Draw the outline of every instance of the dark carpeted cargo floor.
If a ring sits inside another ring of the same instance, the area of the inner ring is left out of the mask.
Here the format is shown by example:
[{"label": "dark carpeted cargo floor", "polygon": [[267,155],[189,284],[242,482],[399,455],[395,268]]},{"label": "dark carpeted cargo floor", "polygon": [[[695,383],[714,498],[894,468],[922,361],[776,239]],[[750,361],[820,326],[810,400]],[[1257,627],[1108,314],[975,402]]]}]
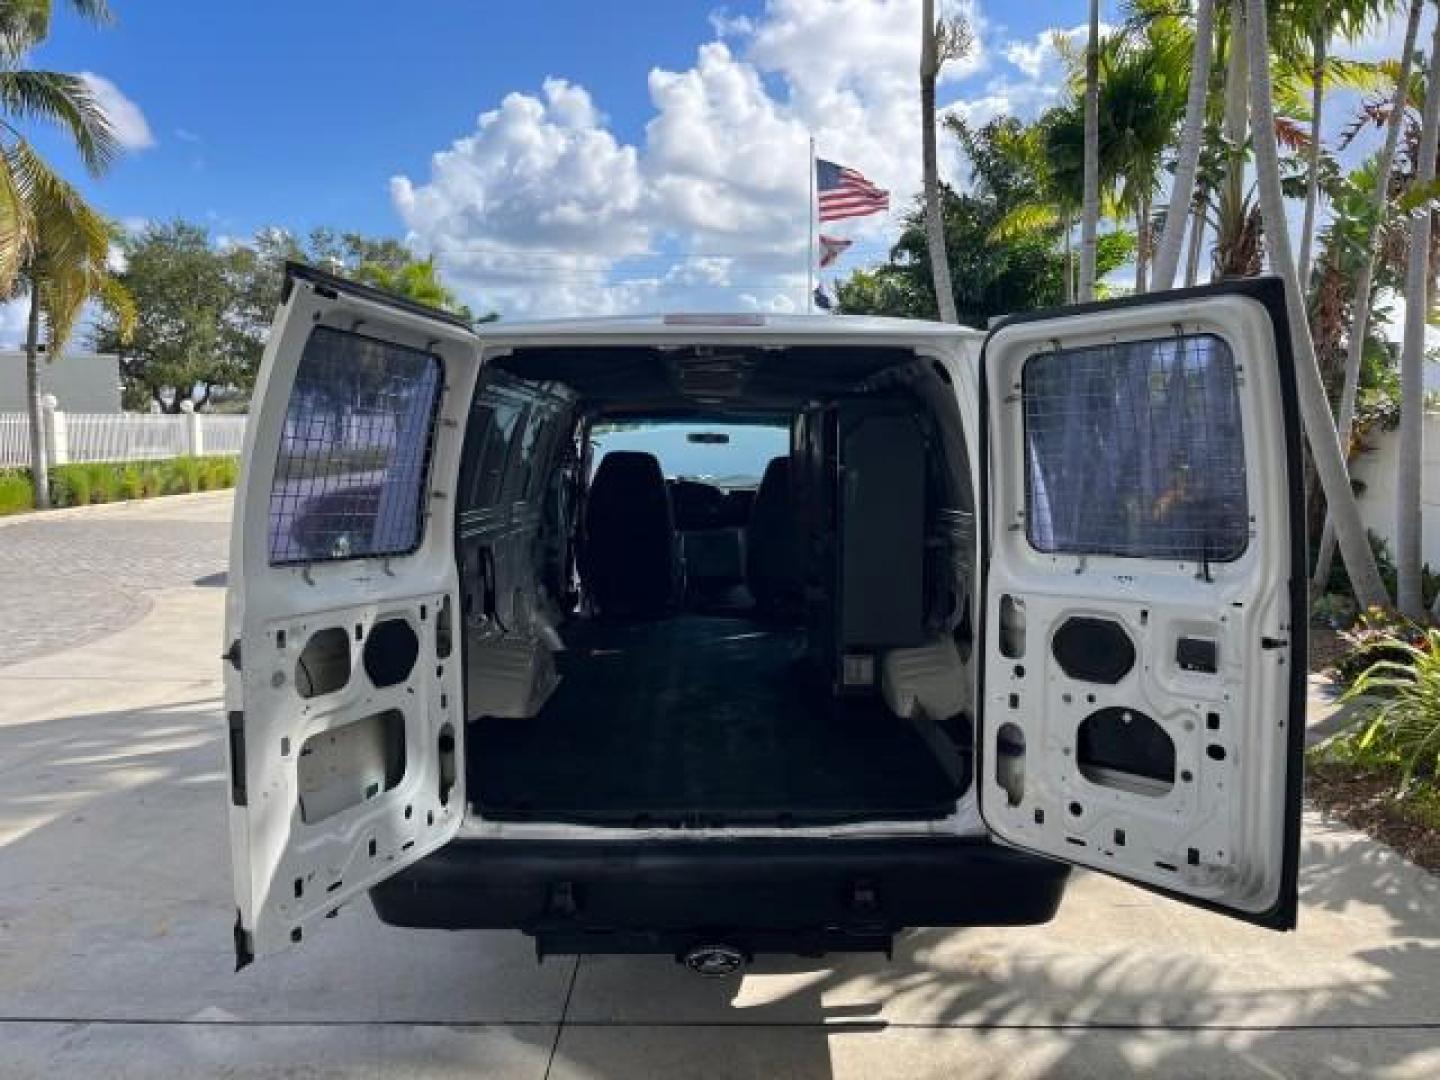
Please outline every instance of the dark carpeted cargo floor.
[{"label": "dark carpeted cargo floor", "polygon": [[835,700],[803,660],[803,633],[736,617],[691,614],[661,621],[633,624],[575,623],[566,632],[568,651],[558,657],[563,680],[538,717],[527,719],[478,718],[468,728],[469,795],[486,817],[509,820],[545,820],[600,824],[822,824],[857,820],[942,817],[952,810],[959,790],[917,731],[874,698]]}]

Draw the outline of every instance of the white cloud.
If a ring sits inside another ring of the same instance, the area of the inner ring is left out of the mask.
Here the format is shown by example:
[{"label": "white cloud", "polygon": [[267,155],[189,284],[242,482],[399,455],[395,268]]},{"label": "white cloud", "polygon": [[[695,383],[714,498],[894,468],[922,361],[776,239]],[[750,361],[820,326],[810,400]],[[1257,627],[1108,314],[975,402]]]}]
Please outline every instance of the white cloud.
[{"label": "white cloud", "polygon": [[127,150],[139,150],[154,146],[156,141],[141,108],[129,98],[108,78],[86,71],[80,73],[80,77],[85,83],[109,119],[112,128],[121,147]]},{"label": "white cloud", "polygon": [[[646,308],[795,307],[804,303],[808,140],[813,134],[820,155],[853,166],[892,192],[892,213],[826,227],[857,240],[847,265],[882,255],[920,185],[918,83],[920,0],[769,0],[758,14],[735,17],[721,8],[710,17],[714,39],[699,46],[693,66],[677,71],[655,68],[647,78],[652,114],[635,145],[618,140],[587,90],[560,78],[547,79],[538,94],[515,92],[479,117],[474,130],[432,155],[428,176],[392,178],[391,199],[417,251],[434,254],[470,302],[515,316],[618,313]],[[1003,111],[1031,116],[1056,99],[1063,81],[1049,31],[1021,42],[1003,40],[976,0],[941,0],[941,13],[965,13],[976,32],[975,50],[943,71],[941,107],[979,123]],[[941,167],[951,180],[962,175],[954,148],[946,145]]]}]

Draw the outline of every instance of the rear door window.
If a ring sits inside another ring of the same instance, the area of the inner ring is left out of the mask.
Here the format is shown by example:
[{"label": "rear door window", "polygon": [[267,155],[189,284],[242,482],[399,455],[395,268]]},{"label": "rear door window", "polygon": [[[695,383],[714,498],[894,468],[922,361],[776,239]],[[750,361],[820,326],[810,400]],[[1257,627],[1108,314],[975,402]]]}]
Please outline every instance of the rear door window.
[{"label": "rear door window", "polygon": [[437,355],[321,325],[312,331],[301,357],[289,399],[270,497],[269,553],[271,565],[402,554],[416,550],[422,539],[424,495],[443,369]]},{"label": "rear door window", "polygon": [[1023,388],[1026,464],[1026,528],[1031,545],[1041,552],[1222,562],[1237,559],[1246,549],[1249,532],[1246,475],[1235,360],[1227,343],[1212,334],[1196,334],[1031,354],[1023,364]]}]

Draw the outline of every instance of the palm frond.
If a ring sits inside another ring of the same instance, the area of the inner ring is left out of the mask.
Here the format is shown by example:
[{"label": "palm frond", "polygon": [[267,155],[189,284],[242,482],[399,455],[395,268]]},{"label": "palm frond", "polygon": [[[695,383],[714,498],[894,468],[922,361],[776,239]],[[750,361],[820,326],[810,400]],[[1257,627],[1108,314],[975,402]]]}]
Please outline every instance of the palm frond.
[{"label": "palm frond", "polygon": [[998,241],[1008,241],[1038,232],[1047,231],[1054,228],[1060,221],[1059,209],[1053,203],[1023,203],[1009,210],[992,229],[990,235],[991,239]]},{"label": "palm frond", "polygon": [[85,81],[78,76],[56,72],[24,70],[0,70],[0,108],[8,117],[53,124],[67,131],[88,170],[93,174],[100,174],[113,162],[120,149],[111,121]]}]

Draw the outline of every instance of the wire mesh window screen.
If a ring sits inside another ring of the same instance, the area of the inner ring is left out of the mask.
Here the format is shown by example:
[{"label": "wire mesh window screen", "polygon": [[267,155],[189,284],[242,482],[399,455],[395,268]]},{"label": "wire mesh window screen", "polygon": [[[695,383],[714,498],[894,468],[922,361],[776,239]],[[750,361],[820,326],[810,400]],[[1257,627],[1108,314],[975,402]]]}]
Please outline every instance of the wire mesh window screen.
[{"label": "wire mesh window screen", "polygon": [[1241,556],[1248,542],[1248,505],[1240,413],[1234,358],[1227,344],[1211,334],[1176,337],[1035,354],[1026,359],[1022,380],[1025,424],[1027,536],[1034,547],[1046,553],[1095,554],[1197,561],[1229,561]]},{"label": "wire mesh window screen", "polygon": [[300,361],[288,405],[270,500],[269,551],[272,565],[409,553],[417,548],[421,540],[425,485],[443,369],[437,356],[348,332],[318,326],[313,330]]}]

